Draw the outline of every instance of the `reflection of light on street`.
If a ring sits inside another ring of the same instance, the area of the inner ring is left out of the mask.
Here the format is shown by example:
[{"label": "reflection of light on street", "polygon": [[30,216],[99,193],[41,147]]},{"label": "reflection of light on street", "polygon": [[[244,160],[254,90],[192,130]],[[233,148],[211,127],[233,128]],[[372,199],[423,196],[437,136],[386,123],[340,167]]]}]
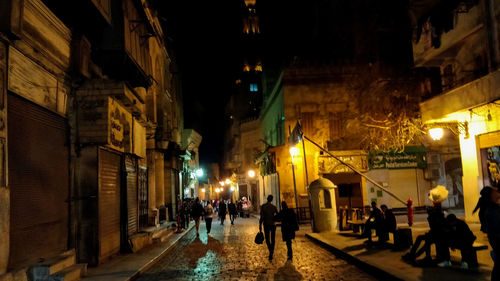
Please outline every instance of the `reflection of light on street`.
[{"label": "reflection of light on street", "polygon": [[440,140],[443,136],[444,133],[442,128],[431,128],[433,129],[429,129],[429,133],[432,139],[435,140]]}]

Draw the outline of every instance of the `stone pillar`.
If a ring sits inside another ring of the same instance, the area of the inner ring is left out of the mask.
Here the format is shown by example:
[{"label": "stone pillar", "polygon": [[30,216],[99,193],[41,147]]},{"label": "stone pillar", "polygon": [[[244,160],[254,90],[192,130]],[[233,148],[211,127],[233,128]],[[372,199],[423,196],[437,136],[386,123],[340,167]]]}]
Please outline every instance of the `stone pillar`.
[{"label": "stone pillar", "polygon": [[160,152],[155,152],[155,178],[156,176],[155,185],[156,207],[157,208],[163,207],[165,206],[164,177],[164,154]]},{"label": "stone pillar", "polygon": [[148,202],[150,225],[156,225],[158,220],[158,211],[156,208],[156,197],[155,178],[156,180],[155,171],[155,151],[148,149],[147,152],[148,177]]},{"label": "stone pillar", "polygon": [[7,167],[6,158],[7,160],[6,127],[7,122],[6,118],[6,114],[7,84],[7,49],[5,44],[0,41],[0,100],[1,105],[0,110],[0,190],[0,242],[0,267],[0,275],[6,272],[9,258],[10,234],[10,192],[7,186]]},{"label": "stone pillar", "polygon": [[10,216],[10,203],[9,190],[5,187],[0,187],[0,239],[3,243],[0,243],[0,275],[6,272],[8,264],[9,256],[9,247],[10,243],[9,238]]}]

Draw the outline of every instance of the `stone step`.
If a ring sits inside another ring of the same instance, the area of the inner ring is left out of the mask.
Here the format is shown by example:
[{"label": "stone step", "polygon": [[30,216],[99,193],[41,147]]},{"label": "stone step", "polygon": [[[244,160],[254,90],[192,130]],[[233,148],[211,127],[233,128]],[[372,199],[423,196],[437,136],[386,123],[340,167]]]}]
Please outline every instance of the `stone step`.
[{"label": "stone step", "polygon": [[[162,243],[166,241],[172,234],[173,236],[173,231],[169,230],[168,230],[165,228],[163,229],[157,233],[153,234],[153,243]],[[155,235],[156,234],[158,235]]]},{"label": "stone step", "polygon": [[32,281],[38,281],[64,269],[72,266],[76,264],[76,259],[75,250],[74,249],[64,252],[57,256],[41,260],[41,261],[37,263],[32,265],[28,271],[28,279]]},{"label": "stone step", "polygon": [[76,264],[71,266],[53,274],[44,280],[45,281],[75,281],[80,280],[81,277],[86,275],[87,271],[87,264]]}]

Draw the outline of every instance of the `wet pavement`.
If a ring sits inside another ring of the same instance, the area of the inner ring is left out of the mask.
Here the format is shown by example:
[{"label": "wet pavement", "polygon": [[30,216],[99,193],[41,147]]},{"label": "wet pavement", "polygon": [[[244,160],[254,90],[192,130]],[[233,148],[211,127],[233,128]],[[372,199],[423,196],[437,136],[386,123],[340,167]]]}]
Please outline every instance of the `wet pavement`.
[{"label": "wet pavement", "polygon": [[166,256],[137,279],[141,281],[164,280],[347,280],[367,281],[376,279],[358,268],[335,256],[330,252],[306,238],[304,229],[298,232],[297,237],[293,243],[294,257],[293,263],[286,262],[286,245],[281,239],[281,233],[278,226],[276,237],[276,246],[274,258],[272,262],[267,261],[268,253],[266,245],[258,245],[254,243],[254,238],[258,230],[258,220],[254,218],[238,218],[233,226],[226,220],[224,227],[217,220],[213,223],[211,237],[207,237],[204,222],[200,231],[200,238],[196,238],[196,231],[194,230],[183,238],[177,244]]}]

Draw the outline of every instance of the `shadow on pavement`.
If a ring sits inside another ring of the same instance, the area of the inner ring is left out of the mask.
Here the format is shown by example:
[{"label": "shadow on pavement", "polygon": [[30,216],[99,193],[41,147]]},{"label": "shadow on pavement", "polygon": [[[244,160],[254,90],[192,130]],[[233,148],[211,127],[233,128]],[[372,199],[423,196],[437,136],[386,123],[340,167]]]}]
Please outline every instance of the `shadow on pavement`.
[{"label": "shadow on pavement", "polygon": [[274,279],[275,281],[279,280],[294,281],[303,280],[303,276],[297,271],[293,263],[289,262],[288,262],[278,269],[278,270],[274,275]]}]

